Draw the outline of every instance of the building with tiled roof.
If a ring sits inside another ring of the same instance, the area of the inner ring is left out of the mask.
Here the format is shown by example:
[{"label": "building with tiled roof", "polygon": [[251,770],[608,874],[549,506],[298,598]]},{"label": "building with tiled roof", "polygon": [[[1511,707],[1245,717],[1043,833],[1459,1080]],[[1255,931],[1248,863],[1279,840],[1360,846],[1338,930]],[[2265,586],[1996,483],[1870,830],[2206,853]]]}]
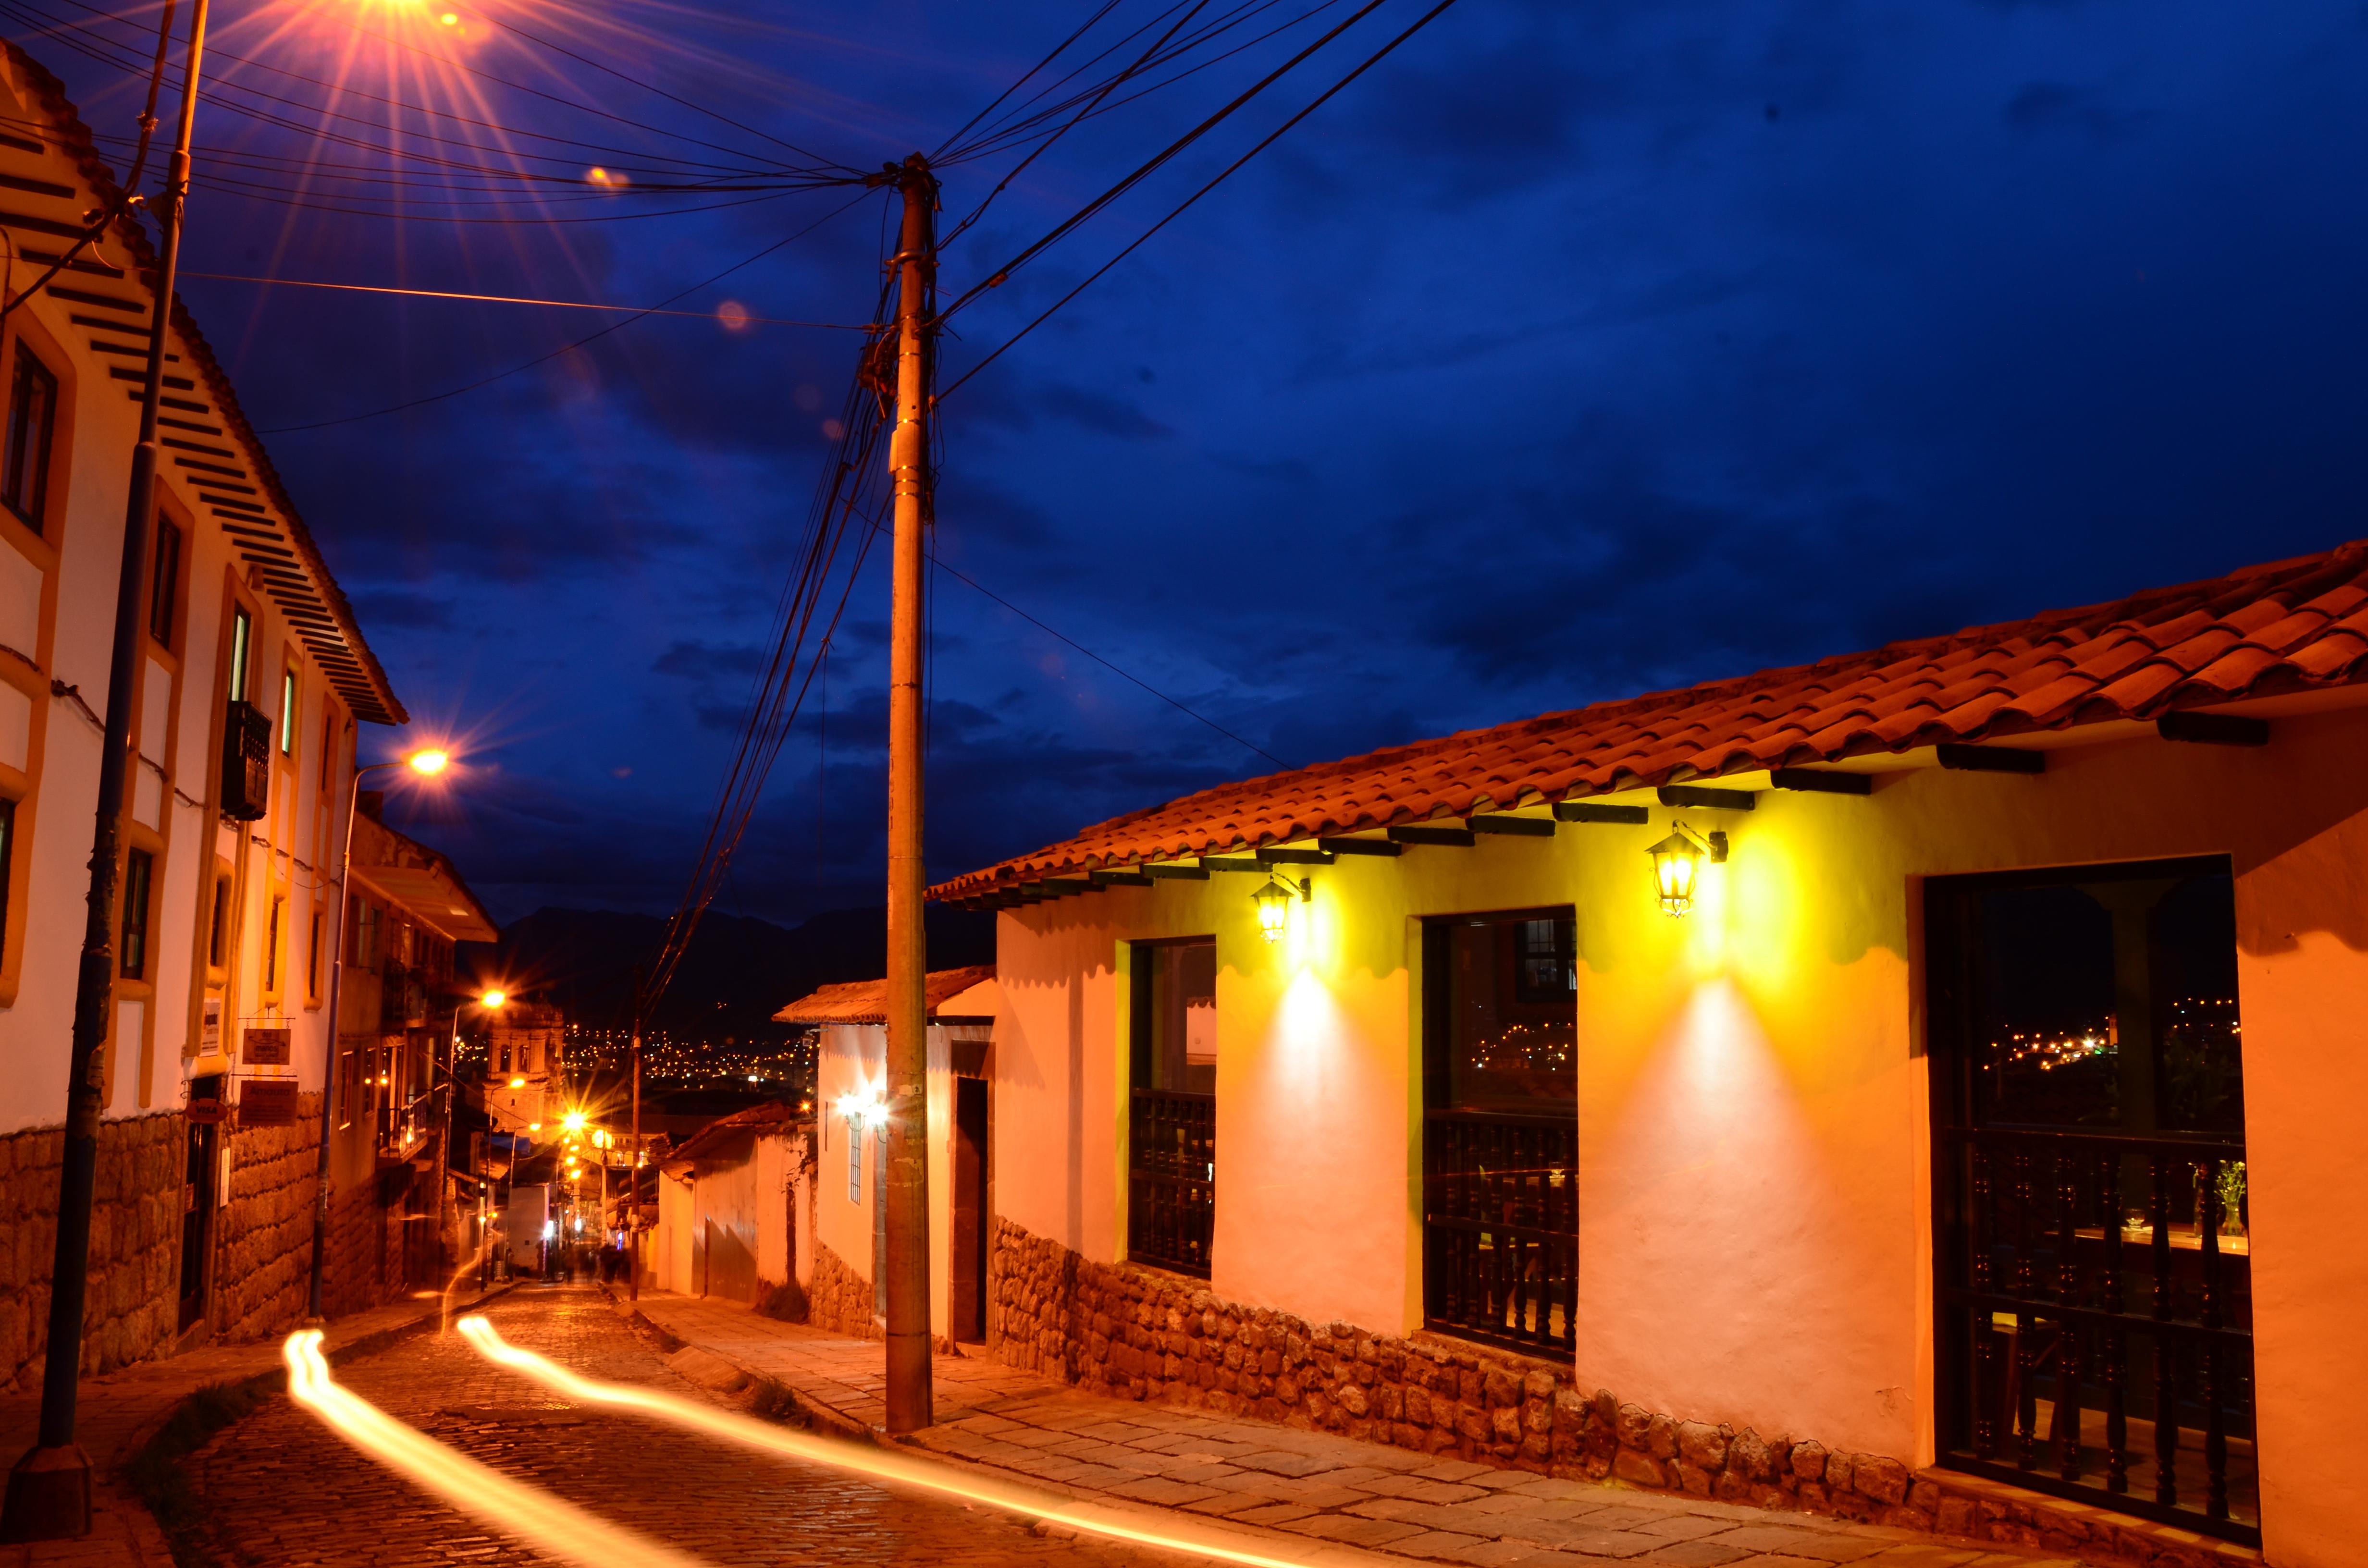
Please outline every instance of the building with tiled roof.
[{"label": "building with tiled roof", "polygon": [[2006,741],[2043,748],[2237,702],[2312,699],[2368,680],[2368,540],[2323,553],[2246,569],[2226,576],[1755,675],[1605,702],[1210,789],[1090,827],[1068,840],[948,881],[932,896],[961,903],[1044,896],[1043,880],[1181,858],[1582,801],[1669,784],[1839,764],[1859,772],[1930,764],[1935,746]]},{"label": "building with tiled roof", "polygon": [[2331,1568],[2368,1537],[2368,1505],[2322,1423],[2368,1402],[2352,1218],[2367,1208],[2368,996],[2368,543],[2115,601],[1524,720],[1199,791],[944,883],[935,897],[999,911],[993,1023],[984,1045],[996,1354],[1096,1388],[1369,1436],[1432,1457],[2168,1564],[2253,1560]]}]

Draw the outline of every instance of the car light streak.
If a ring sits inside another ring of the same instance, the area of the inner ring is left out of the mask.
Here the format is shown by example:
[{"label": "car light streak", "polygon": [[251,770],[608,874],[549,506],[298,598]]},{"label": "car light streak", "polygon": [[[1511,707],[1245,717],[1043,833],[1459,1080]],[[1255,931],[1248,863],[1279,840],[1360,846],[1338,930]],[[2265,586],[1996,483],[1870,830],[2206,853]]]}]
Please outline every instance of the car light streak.
[{"label": "car light streak", "polygon": [[291,1398],[309,1410],[344,1441],[472,1518],[555,1559],[590,1568],[703,1568],[704,1563],[511,1478],[393,1418],[336,1383],[321,1352],[322,1332],[309,1329],[290,1335],[283,1346]]},{"label": "car light streak", "polygon": [[1092,1505],[1048,1506],[1014,1487],[961,1474],[945,1466],[800,1432],[645,1388],[609,1383],[585,1378],[535,1353],[507,1344],[485,1317],[474,1315],[460,1319],[457,1329],[482,1355],[573,1400],[629,1410],[739,1445],[1011,1512],[1099,1537],[1257,1568],[1307,1568],[1302,1562],[1245,1551],[1216,1532],[1150,1530],[1101,1516]]}]

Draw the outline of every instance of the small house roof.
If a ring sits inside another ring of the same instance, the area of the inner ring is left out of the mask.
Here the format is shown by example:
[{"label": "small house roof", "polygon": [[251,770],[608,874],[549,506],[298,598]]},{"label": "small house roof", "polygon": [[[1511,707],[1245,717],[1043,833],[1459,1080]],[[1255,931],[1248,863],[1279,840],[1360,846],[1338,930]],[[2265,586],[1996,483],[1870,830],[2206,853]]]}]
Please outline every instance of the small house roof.
[{"label": "small house roof", "polygon": [[930,890],[936,900],[1008,902],[1029,882],[1158,860],[1258,847],[1782,767],[1835,764],[1951,743],[1995,742],[2117,721],[2152,722],[2172,711],[2368,685],[2368,540],[2112,601],[1671,690],[1600,703],[1224,785],[1103,822],[1059,843],[959,877]]},{"label": "small house roof", "polygon": [[[774,1021],[792,1023],[870,1024],[885,1022],[886,983],[885,978],[826,985],[784,1007],[774,1015]],[[926,999],[930,1019],[940,1022],[952,1021],[939,1015],[939,1006],[968,990],[996,977],[995,965],[987,964],[929,972],[926,982]]]},{"label": "small house roof", "polygon": [[667,1168],[710,1155],[740,1136],[754,1135],[803,1121],[805,1115],[787,1102],[762,1103],[716,1119],[666,1153],[659,1163]]}]

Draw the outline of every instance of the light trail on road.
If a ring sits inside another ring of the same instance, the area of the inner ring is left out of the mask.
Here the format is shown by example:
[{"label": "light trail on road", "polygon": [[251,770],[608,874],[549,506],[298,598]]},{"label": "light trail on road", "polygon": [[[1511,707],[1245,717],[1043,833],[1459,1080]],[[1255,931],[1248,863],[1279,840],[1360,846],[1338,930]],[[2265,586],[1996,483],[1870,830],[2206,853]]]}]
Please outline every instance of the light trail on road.
[{"label": "light trail on road", "polygon": [[1308,1568],[1303,1562],[1258,1553],[1226,1542],[1217,1532],[1178,1532],[1143,1528],[1072,1506],[1047,1506],[1015,1488],[957,1475],[944,1466],[790,1429],[653,1390],[587,1379],[537,1354],[508,1344],[485,1316],[471,1315],[457,1322],[459,1333],[484,1357],[574,1400],[628,1410],[735,1444],[1035,1518],[1104,1539],[1256,1568]]},{"label": "light trail on road", "polygon": [[321,1352],[322,1332],[311,1329],[291,1335],[283,1345],[290,1396],[352,1447],[484,1525],[556,1559],[586,1568],[709,1568],[701,1562],[513,1479],[394,1419],[336,1383]]}]

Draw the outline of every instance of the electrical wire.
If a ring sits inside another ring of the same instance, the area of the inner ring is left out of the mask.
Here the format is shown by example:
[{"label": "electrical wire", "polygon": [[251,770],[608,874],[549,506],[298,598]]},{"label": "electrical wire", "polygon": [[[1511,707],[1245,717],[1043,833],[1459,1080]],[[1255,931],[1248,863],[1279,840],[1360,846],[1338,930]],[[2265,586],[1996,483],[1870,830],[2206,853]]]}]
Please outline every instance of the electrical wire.
[{"label": "electrical wire", "polygon": [[1296,68],[1388,1],[1367,0],[1355,12],[1179,137],[960,296],[939,314],[939,321],[953,316],[988,290],[1001,285],[1014,270],[1038,256],[1190,147]]},{"label": "electrical wire", "polygon": [[930,559],[935,565],[999,606],[1181,712],[1283,769],[1292,766],[1121,667],[1101,654],[1039,619],[952,566],[932,552]]},{"label": "electrical wire", "polygon": [[[1429,10],[1254,145],[1028,324],[1007,339],[938,394],[940,401],[966,383],[1223,182],[1452,6],[1457,0],[1439,0]],[[967,297],[972,297],[987,285],[980,285]]]},{"label": "electrical wire", "polygon": [[482,388],[583,347],[643,318],[655,310],[668,306],[768,256],[822,227],[860,202],[868,192],[863,192],[809,224],[700,282],[688,287],[658,302],[561,347],[459,387],[363,413],[257,431],[263,435],[305,432],[360,422],[448,400]]},{"label": "electrical wire", "polygon": [[[183,270],[178,276],[275,286],[464,301],[512,304],[625,313],[636,316],[686,317],[712,322],[719,319],[719,312],[675,310],[526,297],[515,297],[384,286],[371,286],[324,281],[221,274]],[[742,324],[770,324],[833,330],[868,332],[876,329],[865,324],[828,323],[743,315],[730,319]]]}]

